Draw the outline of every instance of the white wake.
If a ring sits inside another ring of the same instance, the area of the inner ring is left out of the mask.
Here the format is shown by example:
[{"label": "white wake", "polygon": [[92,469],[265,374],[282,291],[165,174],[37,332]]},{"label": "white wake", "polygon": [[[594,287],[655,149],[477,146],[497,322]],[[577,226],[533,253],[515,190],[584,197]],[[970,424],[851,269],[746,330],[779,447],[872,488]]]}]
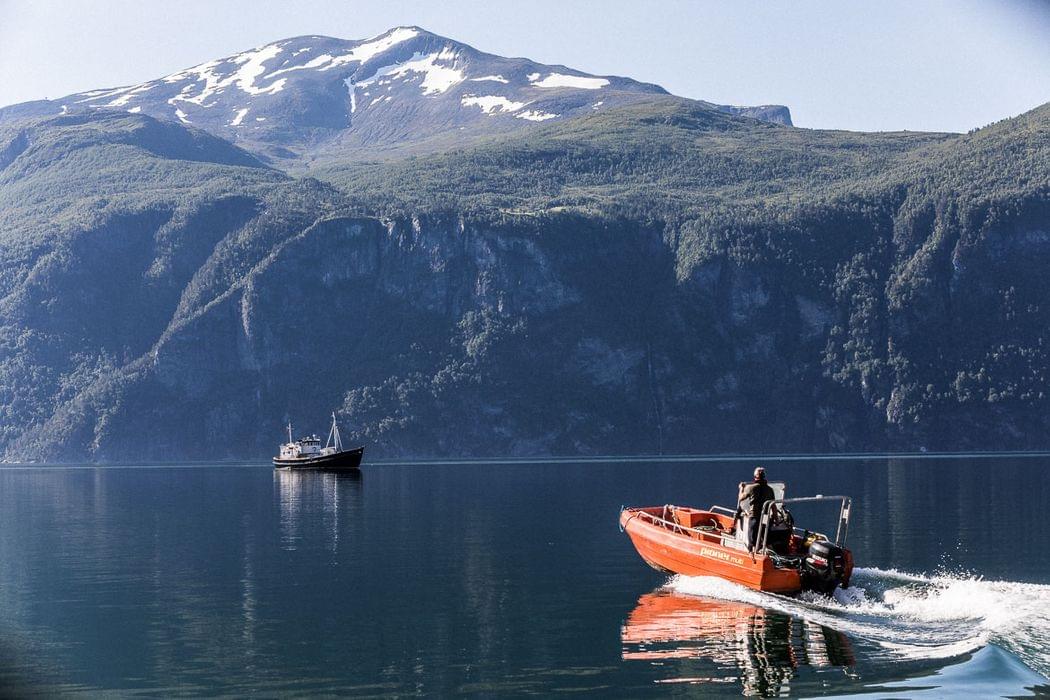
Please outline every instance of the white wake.
[{"label": "white wake", "polygon": [[893,655],[910,659],[952,658],[974,651],[992,642],[1010,652],[1045,677],[1050,678],[1050,586],[949,575],[915,575],[894,570],[856,569],[849,590],[837,589],[832,600],[812,593],[793,598],[755,591],[719,578],[675,576],[668,583],[669,588],[680,593],[743,602],[788,614],[876,643]]}]

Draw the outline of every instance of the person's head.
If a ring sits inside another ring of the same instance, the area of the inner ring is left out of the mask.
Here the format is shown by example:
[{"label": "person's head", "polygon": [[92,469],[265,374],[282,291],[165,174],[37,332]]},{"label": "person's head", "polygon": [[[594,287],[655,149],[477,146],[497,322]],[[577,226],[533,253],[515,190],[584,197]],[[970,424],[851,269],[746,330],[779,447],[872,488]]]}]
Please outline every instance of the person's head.
[{"label": "person's head", "polygon": [[766,481],[766,475],[764,467],[757,467],[754,471],[754,482],[762,482]]}]

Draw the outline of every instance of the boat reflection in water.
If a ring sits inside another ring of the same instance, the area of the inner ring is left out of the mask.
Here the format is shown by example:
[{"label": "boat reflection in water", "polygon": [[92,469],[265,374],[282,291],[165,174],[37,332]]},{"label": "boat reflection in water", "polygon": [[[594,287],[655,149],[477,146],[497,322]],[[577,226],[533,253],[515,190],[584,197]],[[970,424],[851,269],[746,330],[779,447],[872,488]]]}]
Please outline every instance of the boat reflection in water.
[{"label": "boat reflection in water", "polygon": [[306,536],[313,545],[323,542],[327,548],[334,552],[338,550],[341,536],[348,527],[347,519],[361,509],[361,472],[357,470],[338,472],[327,472],[300,470],[274,470],[274,488],[280,514],[282,548],[295,550]]},{"label": "boat reflection in water", "polygon": [[622,658],[669,666],[676,676],[657,681],[667,683],[739,683],[745,696],[775,696],[790,693],[790,683],[801,665],[817,668],[853,667],[854,657],[849,640],[841,633],[823,626],[747,604],[678,594],[659,589],[641,597],[635,609],[631,612],[621,630]]}]

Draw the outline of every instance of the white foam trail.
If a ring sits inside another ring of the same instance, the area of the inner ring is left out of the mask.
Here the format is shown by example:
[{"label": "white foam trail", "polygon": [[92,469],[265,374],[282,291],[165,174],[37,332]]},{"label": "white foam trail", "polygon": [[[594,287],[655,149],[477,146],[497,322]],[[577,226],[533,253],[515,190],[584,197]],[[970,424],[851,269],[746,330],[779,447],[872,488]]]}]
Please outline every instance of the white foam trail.
[{"label": "white foam trail", "polygon": [[814,622],[878,644],[896,656],[912,659],[952,658],[975,651],[991,641],[1008,650],[1041,674],[1050,678],[1050,586],[1006,581],[988,581],[975,577],[944,575],[927,576],[892,570],[856,569],[851,589],[836,591],[832,599],[812,594],[791,598],[759,592],[717,578],[675,576],[667,583],[670,588],[680,593],[738,601],[760,606]]}]

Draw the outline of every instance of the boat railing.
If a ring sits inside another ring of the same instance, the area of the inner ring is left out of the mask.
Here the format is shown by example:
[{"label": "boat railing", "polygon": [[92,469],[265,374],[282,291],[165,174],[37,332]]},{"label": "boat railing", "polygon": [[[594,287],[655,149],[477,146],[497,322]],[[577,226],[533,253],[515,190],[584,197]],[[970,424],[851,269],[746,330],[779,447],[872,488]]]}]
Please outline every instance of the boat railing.
[{"label": "boat railing", "polygon": [[643,510],[638,510],[634,516],[653,524],[670,530],[678,534],[687,535],[694,534],[705,529],[704,527],[697,528],[693,528],[685,526],[668,517],[668,514],[674,512],[671,506],[664,505],[662,512],[662,517],[653,514]]}]

